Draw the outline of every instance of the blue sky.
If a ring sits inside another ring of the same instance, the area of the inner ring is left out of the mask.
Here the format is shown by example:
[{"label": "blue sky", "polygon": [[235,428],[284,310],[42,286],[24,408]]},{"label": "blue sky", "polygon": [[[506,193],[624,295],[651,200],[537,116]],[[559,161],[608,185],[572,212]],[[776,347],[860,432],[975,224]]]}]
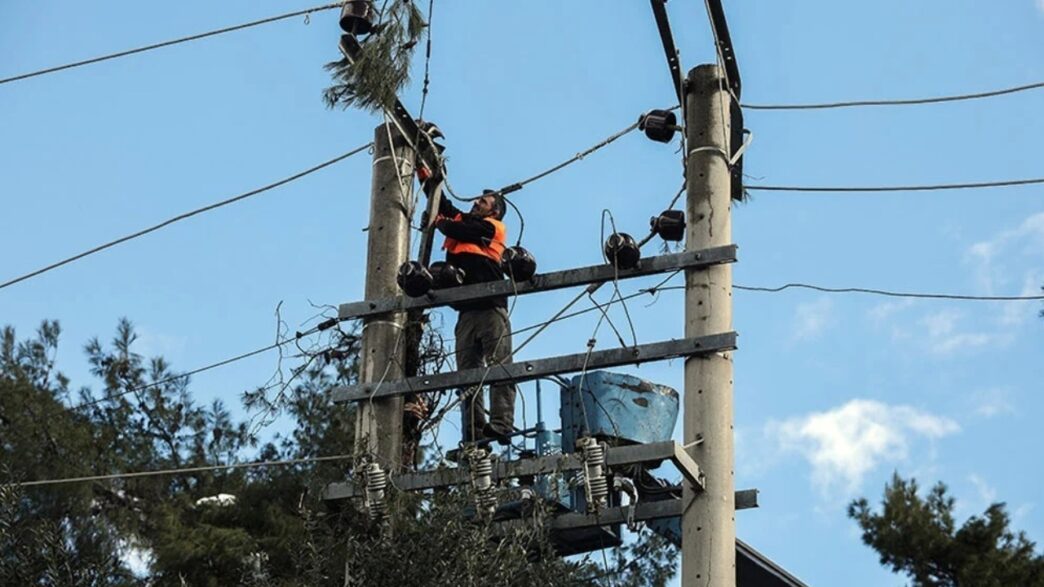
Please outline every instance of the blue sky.
[{"label": "blue sky", "polygon": [[[864,494],[875,500],[892,471],[950,484],[964,516],[996,500],[1007,501],[1016,527],[1044,540],[1043,473],[1029,454],[1041,441],[1044,321],[1035,318],[1041,304],[911,301],[799,291],[772,294],[735,292],[735,322],[742,346],[736,354],[737,486],[760,488],[762,508],[738,514],[738,535],[812,585],[901,585],[904,581],[882,569],[843,512],[848,499]],[[336,13],[303,18],[0,87],[1,280],[168,217],[289,175],[369,141],[378,119],[362,112],[326,111],[319,98],[328,78],[321,65],[337,57]],[[60,319],[65,333],[59,363],[77,385],[90,383],[80,348],[92,336],[110,337],[121,315],[136,322],[141,353],[163,355],[186,370],[271,343],[277,303],[293,328],[316,314],[311,305],[358,300],[362,293],[370,163],[365,153],[286,187],[186,222],[0,292],[0,321],[28,334],[44,319]],[[429,114],[447,133],[452,183],[464,193],[504,185],[542,170],[629,124],[645,109],[672,104],[671,88],[648,3],[635,1],[491,2],[438,0],[435,7]],[[1034,294],[1044,282],[1044,191],[1040,186],[976,191],[863,195],[760,193],[735,211],[736,284],[773,286],[787,282],[970,294]],[[777,103],[927,96],[985,90],[1044,80],[1044,8],[1038,0],[840,3],[809,1],[726,3],[748,103]],[[1044,91],[982,101],[906,108],[746,113],[755,138],[745,162],[752,184],[867,185],[977,181],[1041,176]],[[622,230],[640,232],[678,190],[681,170],[675,148],[634,135],[516,194],[527,221],[526,242],[545,271],[599,262],[599,211],[610,208]],[[0,4],[0,77],[309,6],[309,2],[49,2],[14,1]],[[264,383],[275,368],[275,355],[264,355],[195,377],[193,387],[200,400],[219,398],[234,406],[241,391]],[[714,59],[702,2],[674,0],[668,5],[685,69]],[[664,292],[655,305],[630,304],[640,340],[648,342],[682,335],[681,292]],[[555,326],[521,353],[530,358],[583,351],[595,320],[588,316]],[[512,318],[516,327],[545,319],[573,295],[558,292],[521,299]],[[682,366],[678,361],[636,369],[642,377],[681,388]],[[417,108],[419,83],[403,93],[407,105]],[[532,418],[532,389],[527,387],[527,418]],[[625,283],[625,293],[650,283]],[[614,344],[602,331],[599,348]]]}]

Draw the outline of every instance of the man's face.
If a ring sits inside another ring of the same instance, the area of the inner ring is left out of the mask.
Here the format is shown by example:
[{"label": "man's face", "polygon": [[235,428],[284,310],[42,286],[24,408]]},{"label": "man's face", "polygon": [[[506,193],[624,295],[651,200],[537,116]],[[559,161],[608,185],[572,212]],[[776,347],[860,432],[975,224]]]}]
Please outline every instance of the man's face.
[{"label": "man's face", "polygon": [[494,215],[496,208],[496,198],[492,195],[486,195],[474,201],[471,213],[478,216],[485,217]]}]

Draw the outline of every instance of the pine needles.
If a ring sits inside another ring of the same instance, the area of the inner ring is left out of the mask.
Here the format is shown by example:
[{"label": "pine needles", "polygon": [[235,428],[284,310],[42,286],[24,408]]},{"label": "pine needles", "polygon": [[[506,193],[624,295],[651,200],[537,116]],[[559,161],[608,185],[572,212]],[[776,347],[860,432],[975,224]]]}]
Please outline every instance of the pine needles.
[{"label": "pine needles", "polygon": [[373,112],[392,107],[398,92],[409,82],[411,61],[413,50],[426,26],[423,16],[412,0],[393,0],[385,3],[374,31],[362,42],[359,57],[354,62],[344,59],[329,63],[324,67],[330,72],[334,83],[323,92],[323,100],[329,108],[343,108],[356,107]]}]

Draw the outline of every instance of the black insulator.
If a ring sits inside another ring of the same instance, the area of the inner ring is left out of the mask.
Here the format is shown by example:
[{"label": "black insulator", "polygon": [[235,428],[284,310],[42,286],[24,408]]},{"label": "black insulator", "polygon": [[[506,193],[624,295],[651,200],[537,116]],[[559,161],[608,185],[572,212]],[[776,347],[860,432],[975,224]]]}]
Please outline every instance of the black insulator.
[{"label": "black insulator", "polygon": [[407,296],[412,297],[419,297],[425,295],[432,289],[433,283],[433,278],[429,271],[416,261],[409,261],[400,266],[397,276],[397,283]]},{"label": "black insulator", "polygon": [[658,142],[667,143],[671,141],[678,127],[676,114],[668,110],[656,110],[652,110],[643,116],[639,122],[639,129],[643,130],[648,138]]},{"label": "black insulator", "polygon": [[355,35],[367,35],[373,31],[376,14],[373,1],[371,0],[349,0],[343,5],[339,24],[344,32]]},{"label": "black insulator", "polygon": [[428,271],[433,281],[432,284],[432,289],[445,289],[459,286],[463,284],[465,275],[463,270],[447,262],[434,262],[429,266]]},{"label": "black insulator", "polygon": [[438,126],[433,122],[417,119],[416,122],[419,128],[424,132],[432,139],[445,138],[444,134]]},{"label": "black insulator", "polygon": [[664,241],[681,241],[684,237],[686,225],[684,212],[679,210],[666,210],[658,216],[651,219],[650,223],[652,232],[657,233]]},{"label": "black insulator", "polygon": [[516,282],[521,282],[530,280],[536,274],[537,264],[535,258],[528,250],[520,246],[515,246],[504,251],[501,260],[501,265],[502,269],[508,276]]},{"label": "black insulator", "polygon": [[640,250],[637,243],[633,237],[625,233],[613,233],[607,240],[604,246],[604,252],[606,257],[612,265],[621,270],[633,269],[637,266],[640,259]]}]

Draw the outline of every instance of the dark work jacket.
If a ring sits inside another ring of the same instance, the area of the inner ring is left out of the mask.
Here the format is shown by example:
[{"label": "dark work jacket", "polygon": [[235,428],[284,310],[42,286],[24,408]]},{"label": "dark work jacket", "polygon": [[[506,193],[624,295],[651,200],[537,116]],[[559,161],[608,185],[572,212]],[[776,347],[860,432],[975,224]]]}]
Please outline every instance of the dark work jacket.
[{"label": "dark work jacket", "polygon": [[[464,242],[479,244],[486,244],[494,235],[494,226],[481,217],[462,212],[445,198],[440,200],[439,213],[441,217],[436,223],[436,228],[446,236]],[[447,252],[446,261],[464,271],[464,285],[503,280],[505,276],[499,264],[486,256],[470,253],[454,254]],[[506,296],[489,299],[452,305],[451,307],[460,312],[508,307]],[[459,215],[460,220],[451,220]]]}]

